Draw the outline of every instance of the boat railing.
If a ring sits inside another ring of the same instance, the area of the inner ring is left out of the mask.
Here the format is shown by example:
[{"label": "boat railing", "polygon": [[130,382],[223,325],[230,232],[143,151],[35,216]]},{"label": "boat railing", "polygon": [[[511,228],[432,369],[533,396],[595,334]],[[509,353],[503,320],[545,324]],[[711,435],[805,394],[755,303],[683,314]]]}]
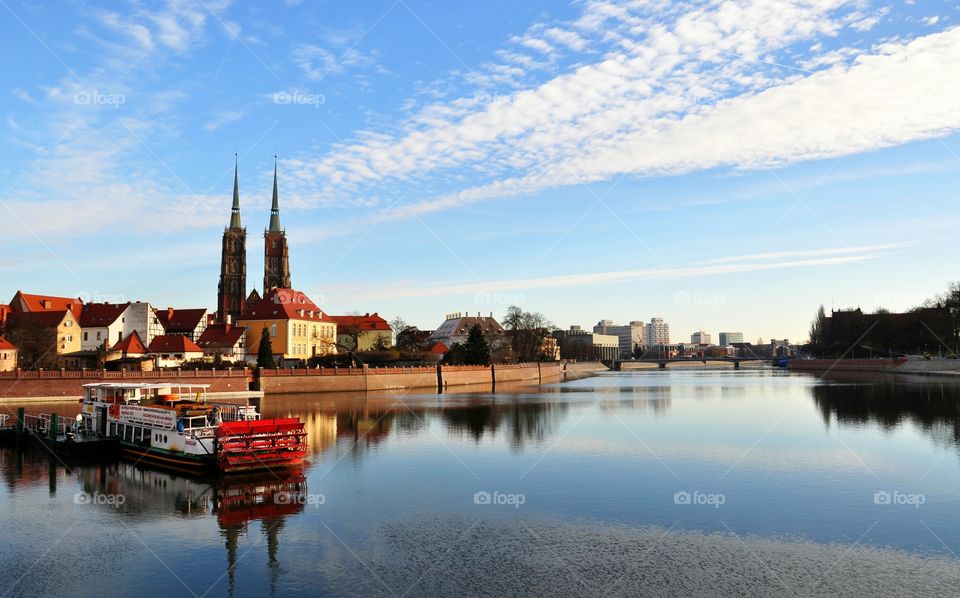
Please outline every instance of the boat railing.
[{"label": "boat railing", "polygon": [[[54,426],[53,421],[53,414],[41,413],[25,413],[23,417],[23,422],[24,430],[27,430],[41,437],[51,437],[51,430]],[[76,433],[77,429],[75,420],[71,418],[65,418],[57,416],[56,430],[57,438],[65,438],[69,435]],[[15,426],[16,420],[13,421]]]}]

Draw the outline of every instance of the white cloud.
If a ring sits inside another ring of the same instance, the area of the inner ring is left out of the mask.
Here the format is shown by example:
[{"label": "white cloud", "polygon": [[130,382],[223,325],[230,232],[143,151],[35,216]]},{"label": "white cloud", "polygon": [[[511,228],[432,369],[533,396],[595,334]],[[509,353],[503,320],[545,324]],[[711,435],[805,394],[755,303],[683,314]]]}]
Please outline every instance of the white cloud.
[{"label": "white cloud", "polygon": [[[534,87],[507,94],[501,101],[471,107],[453,102],[431,109],[431,118],[412,117],[402,135],[375,135],[351,144],[341,144],[317,160],[300,160],[292,181],[326,198],[356,194],[381,181],[472,175],[479,183],[441,196],[379,212],[372,221],[409,217],[480,200],[534,192],[550,187],[599,181],[620,175],[650,176],[675,174],[716,167],[759,168],[863,152],[942,135],[960,128],[960,114],[953,107],[960,91],[958,79],[944,76],[960,59],[960,28],[909,40],[885,43],[866,51],[843,47],[808,59],[806,67],[829,67],[813,73],[750,58],[770,55],[799,41],[836,34],[850,15],[835,12],[841,1],[767,3],[759,1],[720,4],[676,14],[673,19],[640,20],[624,6],[595,3],[579,27],[585,31],[603,29],[624,34],[617,43],[628,50],[608,52],[599,61],[578,67]],[[624,31],[641,30],[631,41]],[[316,180],[325,184],[317,193]]]},{"label": "white cloud", "polygon": [[247,116],[247,112],[240,110],[223,110],[215,114],[213,118],[203,125],[205,130],[212,131],[218,129],[223,126],[239,120]]},{"label": "white cloud", "polygon": [[932,16],[923,19],[924,24],[928,25],[929,26],[933,26],[940,22],[940,17],[938,16]]}]

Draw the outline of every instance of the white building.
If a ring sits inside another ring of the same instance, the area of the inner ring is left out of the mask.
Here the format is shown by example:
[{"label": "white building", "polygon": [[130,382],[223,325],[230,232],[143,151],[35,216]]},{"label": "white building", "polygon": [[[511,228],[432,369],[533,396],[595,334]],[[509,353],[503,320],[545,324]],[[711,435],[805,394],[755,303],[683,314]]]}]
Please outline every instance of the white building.
[{"label": "white building", "polygon": [[646,326],[646,342],[648,347],[659,345],[670,345],[669,325],[661,318],[651,318],[650,322]]},{"label": "white building", "polygon": [[636,346],[646,347],[646,327],[644,323],[638,320],[632,321],[627,325],[615,325],[612,320],[601,320],[597,325],[593,327],[593,332],[598,334],[611,335],[617,336],[619,340],[620,357],[628,357],[632,355]]},{"label": "white building", "polygon": [[445,320],[431,335],[426,342],[427,347],[437,342],[443,343],[447,348],[451,348],[454,344],[465,344],[469,335],[470,329],[475,325],[479,325],[492,350],[501,347],[505,342],[505,334],[503,329],[491,313],[489,317],[483,317],[479,312],[476,317],[463,313],[452,313],[447,315]]},{"label": "white building", "polygon": [[103,346],[111,347],[135,331],[148,347],[153,338],[164,334],[164,329],[156,314],[147,302],[131,302],[126,304],[92,303],[84,304],[80,317],[81,339],[81,351],[94,351]]},{"label": "white building", "polygon": [[708,333],[701,330],[692,334],[691,335],[691,343],[698,345],[708,345],[712,344],[712,336]]}]

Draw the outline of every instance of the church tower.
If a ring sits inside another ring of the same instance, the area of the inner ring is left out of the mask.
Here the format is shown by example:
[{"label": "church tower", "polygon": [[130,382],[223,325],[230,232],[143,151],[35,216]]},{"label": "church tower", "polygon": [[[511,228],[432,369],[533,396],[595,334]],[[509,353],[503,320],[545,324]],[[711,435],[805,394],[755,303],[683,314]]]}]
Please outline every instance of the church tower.
[{"label": "church tower", "polygon": [[238,183],[238,168],[235,156],[235,173],[230,224],[225,230],[223,235],[220,280],[218,287],[217,320],[222,323],[227,321],[228,316],[234,322],[238,319],[245,306],[246,290],[246,243],[247,231],[241,226]]},{"label": "church tower", "polygon": [[268,229],[264,233],[265,242],[263,294],[265,297],[272,288],[291,288],[288,247],[285,231],[281,228],[279,214],[276,155],[271,213]]}]

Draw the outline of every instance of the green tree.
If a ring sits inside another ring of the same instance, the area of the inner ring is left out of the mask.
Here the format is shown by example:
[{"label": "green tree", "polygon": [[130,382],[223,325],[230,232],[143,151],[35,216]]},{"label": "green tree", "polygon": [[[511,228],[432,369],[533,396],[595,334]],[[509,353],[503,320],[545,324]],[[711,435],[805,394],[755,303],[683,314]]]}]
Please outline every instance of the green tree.
[{"label": "green tree", "polygon": [[275,368],[276,364],[273,353],[271,336],[268,329],[265,326],[262,331],[258,350],[257,363],[258,368],[271,369]]},{"label": "green tree", "polygon": [[467,340],[464,346],[465,358],[466,365],[489,365],[491,354],[490,346],[483,334],[482,330],[479,324],[476,324],[470,329]]}]

